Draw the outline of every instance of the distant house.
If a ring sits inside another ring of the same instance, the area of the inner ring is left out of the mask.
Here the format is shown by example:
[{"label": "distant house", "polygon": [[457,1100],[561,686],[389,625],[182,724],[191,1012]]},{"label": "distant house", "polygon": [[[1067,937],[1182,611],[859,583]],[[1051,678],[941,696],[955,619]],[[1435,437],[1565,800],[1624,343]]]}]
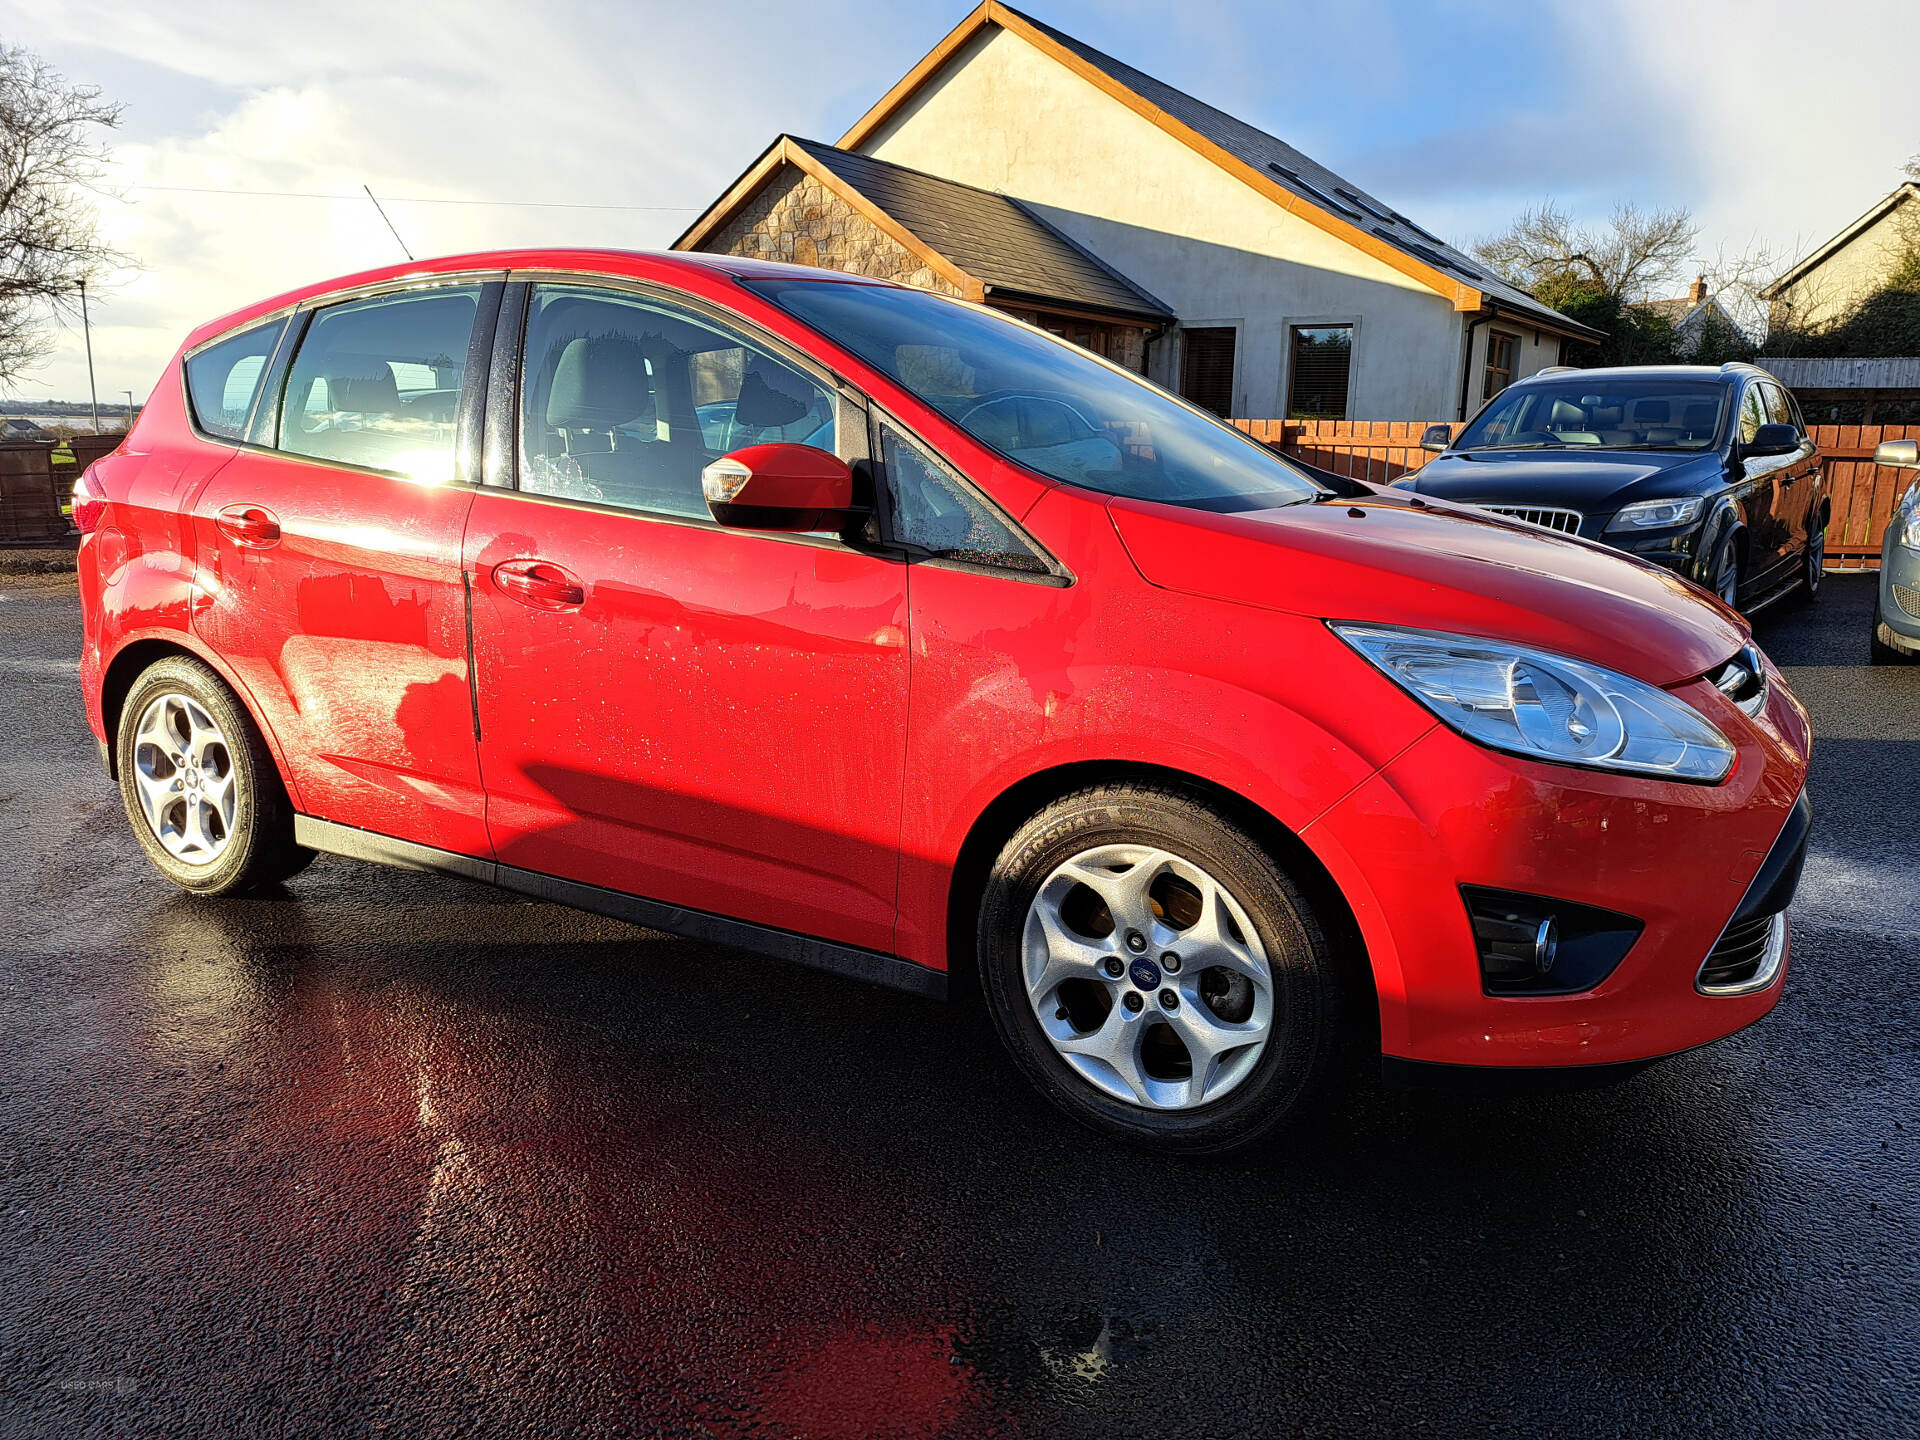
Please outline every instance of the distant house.
[{"label": "distant house", "polygon": [[1405,419],[1462,416],[1510,382],[1561,360],[1563,343],[1601,337],[1500,279],[1399,212],[1281,141],[1007,6],[982,3],[833,145],[781,135],[675,243],[681,249],[761,256],[901,280],[1008,310],[1142,373],[1218,413],[1253,418]]},{"label": "distant house", "polygon": [[27,441],[49,441],[55,438],[50,432],[31,420],[21,417],[12,417],[0,421],[0,442]]},{"label": "distant house", "polygon": [[1861,300],[1885,284],[1911,224],[1920,223],[1920,184],[1910,181],[1894,189],[1845,228],[1792,267],[1762,293],[1769,302],[1772,330],[1815,330],[1842,318]]},{"label": "distant house", "polygon": [[1675,353],[1682,358],[1694,356],[1709,332],[1716,329],[1729,338],[1745,343],[1745,333],[1714,296],[1709,294],[1706,279],[1697,277],[1686,296],[1669,299],[1638,302],[1632,308],[1662,317],[1672,326],[1676,336]]},{"label": "distant house", "polygon": [[[1762,294],[1770,303],[1770,326],[1775,333],[1816,331],[1845,319],[1859,303],[1883,287],[1920,224],[1920,184],[1909,181],[1898,187],[1782,275]],[[1793,389],[1810,422],[1829,424],[1920,424],[1920,356],[1863,355],[1834,357],[1766,356],[1759,361]]]}]

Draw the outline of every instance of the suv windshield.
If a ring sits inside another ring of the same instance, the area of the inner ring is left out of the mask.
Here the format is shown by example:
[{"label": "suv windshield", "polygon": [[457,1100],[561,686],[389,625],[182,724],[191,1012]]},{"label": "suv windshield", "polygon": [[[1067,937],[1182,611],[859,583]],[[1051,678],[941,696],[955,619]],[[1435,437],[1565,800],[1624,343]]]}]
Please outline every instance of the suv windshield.
[{"label": "suv windshield", "polygon": [[1592,448],[1614,449],[1705,450],[1716,446],[1733,387],[1714,381],[1653,377],[1622,378],[1591,372],[1550,381],[1511,386],[1477,417],[1454,445],[1454,450]]},{"label": "suv windshield", "polygon": [[1050,478],[1105,493],[1215,511],[1253,510],[1295,503],[1330,493],[1266,447],[1083,350],[985,310],[914,289],[843,281],[753,281],[753,288],[812,328],[864,360],[992,450]]}]

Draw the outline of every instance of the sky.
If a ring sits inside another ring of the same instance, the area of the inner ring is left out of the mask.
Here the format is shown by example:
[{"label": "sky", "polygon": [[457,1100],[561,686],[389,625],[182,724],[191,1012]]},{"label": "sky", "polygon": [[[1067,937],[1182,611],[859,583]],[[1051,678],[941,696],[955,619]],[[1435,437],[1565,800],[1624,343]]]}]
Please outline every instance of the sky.
[{"label": "sky", "polygon": [[[544,243],[662,249],[782,131],[832,142],[969,11],[965,0],[815,0],[811,3],[525,0],[329,0],[324,4],[0,0],[0,35],[126,104],[99,219],[106,239],[141,263],[103,288],[93,311],[94,358],[102,401],[145,396],[188,329],[261,297],[404,257],[360,187],[372,187],[415,256]],[[1700,224],[1702,256],[1760,246],[1790,258],[1824,240],[1892,188],[1920,141],[1914,79],[1866,57],[1920,57],[1920,5],[1911,0],[1580,0],[1337,0],[1185,0],[1177,7],[1132,0],[1028,0],[1028,13],[1286,140],[1456,244],[1468,244],[1544,198],[1596,221],[1619,203],[1688,206]],[[77,329],[8,399],[85,398],[88,378]]]}]

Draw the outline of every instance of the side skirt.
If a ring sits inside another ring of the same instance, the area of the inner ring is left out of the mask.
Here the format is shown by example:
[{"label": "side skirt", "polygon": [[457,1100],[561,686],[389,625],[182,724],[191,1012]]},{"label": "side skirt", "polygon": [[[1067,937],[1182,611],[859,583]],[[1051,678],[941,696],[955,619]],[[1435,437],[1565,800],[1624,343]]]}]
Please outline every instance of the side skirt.
[{"label": "side skirt", "polygon": [[305,848],[394,867],[453,875],[696,940],[706,941],[845,975],[938,1000],[947,999],[947,974],[889,954],[840,944],[786,930],[670,904],[434,848],[304,815],[295,815],[294,841]]}]

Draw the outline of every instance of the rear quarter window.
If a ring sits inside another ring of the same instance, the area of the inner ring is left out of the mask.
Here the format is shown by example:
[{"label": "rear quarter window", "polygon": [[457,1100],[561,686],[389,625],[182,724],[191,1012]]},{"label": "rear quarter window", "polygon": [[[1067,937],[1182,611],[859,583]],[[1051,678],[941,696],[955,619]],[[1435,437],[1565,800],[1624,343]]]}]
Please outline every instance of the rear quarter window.
[{"label": "rear quarter window", "polygon": [[220,439],[241,440],[270,359],[287,321],[283,318],[249,329],[194,353],[186,362],[188,399],[194,422],[204,432]]}]

